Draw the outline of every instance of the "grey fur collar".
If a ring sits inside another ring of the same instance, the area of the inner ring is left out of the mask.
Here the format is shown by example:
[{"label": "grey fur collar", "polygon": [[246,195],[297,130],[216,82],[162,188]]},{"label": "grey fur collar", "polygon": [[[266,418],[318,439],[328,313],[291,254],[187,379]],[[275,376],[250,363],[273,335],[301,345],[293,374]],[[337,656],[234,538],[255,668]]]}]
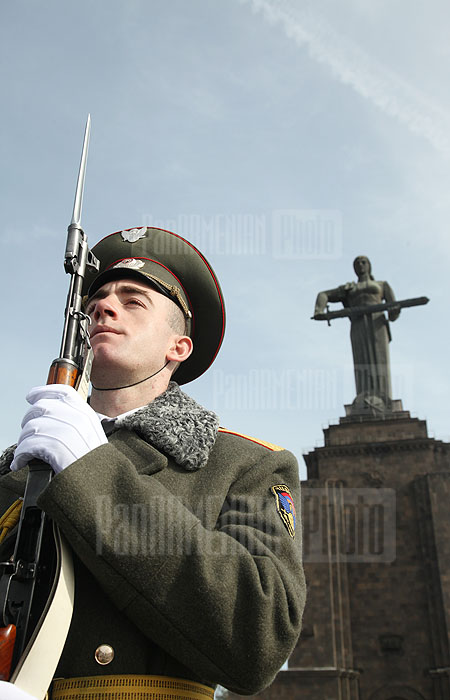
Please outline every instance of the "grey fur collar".
[{"label": "grey fur collar", "polygon": [[[181,390],[176,382],[170,382],[166,391],[157,397],[149,404],[128,415],[117,419],[115,426],[135,431],[147,442],[170,456],[182,467],[189,471],[194,471],[206,465],[217,436],[219,420],[215,413],[204,408]],[[16,444],[5,450],[0,457],[0,473],[7,473],[13,457]]]},{"label": "grey fur collar", "polygon": [[194,471],[206,465],[211,450],[216,440],[219,423],[219,419],[215,413],[202,407],[196,401],[180,390],[179,385],[171,381],[167,390],[146,406],[116,421],[116,426],[136,431],[144,440],[169,455],[181,466],[189,471]]},{"label": "grey fur collar", "polygon": [[10,466],[12,462],[14,457],[14,453],[17,446],[17,443],[4,450],[0,457],[0,475],[7,474],[10,470]]}]

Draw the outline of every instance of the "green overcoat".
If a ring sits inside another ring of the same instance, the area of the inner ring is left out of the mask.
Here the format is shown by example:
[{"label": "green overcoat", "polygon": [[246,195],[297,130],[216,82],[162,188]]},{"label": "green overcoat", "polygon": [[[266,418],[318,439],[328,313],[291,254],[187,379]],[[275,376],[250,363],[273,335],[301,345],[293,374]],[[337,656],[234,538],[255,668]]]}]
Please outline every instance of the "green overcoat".
[{"label": "green overcoat", "polygon": [[[123,427],[110,435],[108,444],[96,448],[55,476],[40,498],[39,505],[59,526],[73,549],[76,575],[76,594],[73,618],[56,677],[97,676],[103,674],[153,674],[192,679],[213,686],[218,683],[240,694],[254,694],[269,684],[293,648],[299,636],[306,589],[301,561],[300,502],[298,468],[293,454],[220,429],[203,467],[191,471],[178,464],[173,457],[157,448],[135,430]],[[7,473],[0,479],[0,508],[3,512],[23,491],[27,469],[14,473]],[[297,508],[297,530],[293,538],[276,486],[288,487]],[[95,659],[95,650],[104,643],[114,648],[114,659],[101,667]]]}]

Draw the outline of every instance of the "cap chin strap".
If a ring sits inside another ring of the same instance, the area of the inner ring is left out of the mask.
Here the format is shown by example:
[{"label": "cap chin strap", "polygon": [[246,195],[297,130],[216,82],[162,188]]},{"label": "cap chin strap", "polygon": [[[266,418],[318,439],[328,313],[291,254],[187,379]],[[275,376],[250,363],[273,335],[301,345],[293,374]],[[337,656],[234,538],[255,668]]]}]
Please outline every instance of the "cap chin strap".
[{"label": "cap chin strap", "polygon": [[150,379],[156,375],[160,372],[169,364],[170,360],[166,360],[168,361],[157,371],[151,375],[145,378],[131,384],[117,387],[105,388],[101,388],[94,386],[91,381],[92,388],[98,391],[113,391],[127,388],[135,386],[146,381]]}]

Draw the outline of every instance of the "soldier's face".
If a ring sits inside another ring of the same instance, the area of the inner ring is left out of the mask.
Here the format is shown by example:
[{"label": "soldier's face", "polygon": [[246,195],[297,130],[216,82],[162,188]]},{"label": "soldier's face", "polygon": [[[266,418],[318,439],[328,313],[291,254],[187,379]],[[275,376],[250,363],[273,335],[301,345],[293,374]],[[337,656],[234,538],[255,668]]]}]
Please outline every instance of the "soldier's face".
[{"label": "soldier's face", "polygon": [[134,375],[150,374],[157,371],[165,364],[168,353],[178,337],[169,324],[168,320],[173,302],[149,286],[134,279],[124,279],[108,282],[99,289],[88,302],[86,310],[91,319],[90,334],[94,357],[92,376],[94,382],[107,382],[133,379]]}]

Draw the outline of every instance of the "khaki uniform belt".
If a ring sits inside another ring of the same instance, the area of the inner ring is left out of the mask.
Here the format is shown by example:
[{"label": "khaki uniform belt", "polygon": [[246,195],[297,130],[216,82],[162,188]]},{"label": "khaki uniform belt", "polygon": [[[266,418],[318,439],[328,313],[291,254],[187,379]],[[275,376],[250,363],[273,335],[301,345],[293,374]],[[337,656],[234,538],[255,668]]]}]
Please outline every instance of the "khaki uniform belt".
[{"label": "khaki uniform belt", "polygon": [[81,677],[66,679],[54,679],[50,695],[51,700],[213,700],[214,696],[213,688],[193,681],[162,676],[146,675],[104,675],[106,676]]}]

